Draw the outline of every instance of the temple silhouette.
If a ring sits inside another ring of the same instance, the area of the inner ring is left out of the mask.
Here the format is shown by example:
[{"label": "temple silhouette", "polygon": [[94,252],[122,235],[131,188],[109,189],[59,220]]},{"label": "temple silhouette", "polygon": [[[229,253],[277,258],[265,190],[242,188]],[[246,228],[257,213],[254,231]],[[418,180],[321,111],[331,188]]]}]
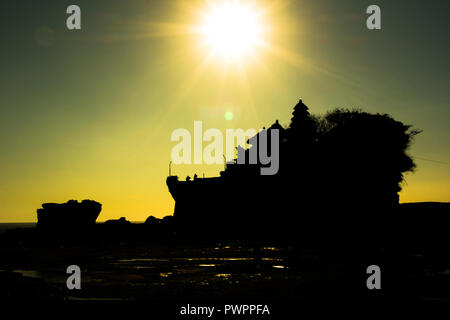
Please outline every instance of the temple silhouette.
[{"label": "temple silhouette", "polygon": [[[371,114],[357,110],[337,109],[320,116],[311,115],[307,106],[300,100],[294,108],[290,125],[285,128],[276,121],[267,129],[263,128],[258,134],[247,141],[250,147],[238,146],[235,160],[226,163],[226,167],[218,177],[200,178],[196,175],[183,181],[170,173],[166,180],[169,191],[175,201],[174,216],[179,232],[202,235],[223,235],[230,234],[261,238],[285,236],[289,237],[299,233],[313,240],[325,236],[329,237],[338,232],[346,233],[351,225],[365,225],[374,213],[379,217],[387,217],[398,207],[400,191],[404,173],[414,170],[415,165],[407,151],[414,137],[420,131],[393,119],[388,114]],[[249,158],[253,148],[259,148],[260,135],[269,137],[272,129],[279,129],[279,171],[274,175],[260,175],[260,169],[265,165],[259,162],[250,164]]]}]

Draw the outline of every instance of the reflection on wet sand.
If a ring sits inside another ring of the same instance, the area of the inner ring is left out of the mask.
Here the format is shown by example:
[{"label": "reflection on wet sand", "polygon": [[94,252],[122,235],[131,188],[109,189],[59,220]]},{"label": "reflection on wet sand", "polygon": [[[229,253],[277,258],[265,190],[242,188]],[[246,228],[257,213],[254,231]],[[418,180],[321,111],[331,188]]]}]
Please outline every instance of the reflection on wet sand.
[{"label": "reflection on wet sand", "polygon": [[[362,282],[355,278],[354,265],[350,265],[347,258],[310,251],[302,252],[301,259],[293,257],[291,247],[263,246],[260,255],[256,256],[252,246],[219,246],[215,245],[170,246],[165,245],[97,247],[36,248],[32,249],[18,248],[13,256],[7,251],[0,252],[3,258],[0,262],[0,274],[2,285],[9,286],[11,291],[17,288],[39,287],[40,299],[46,295],[63,299],[99,300],[108,299],[156,299],[161,297],[168,298],[181,296],[194,297],[232,297],[236,295],[256,297],[276,297],[299,298],[313,296],[331,296],[335,294],[330,288],[346,286],[350,292]],[[426,276],[443,286],[450,280],[450,269],[446,267],[436,272],[426,266],[428,257],[421,252],[412,252],[401,259],[412,265],[418,265],[416,269],[410,268],[402,275],[405,279],[421,277],[420,270],[428,270]],[[82,279],[82,290],[74,291],[67,290],[65,284],[67,278],[66,269],[68,264],[76,264],[80,266]]]}]

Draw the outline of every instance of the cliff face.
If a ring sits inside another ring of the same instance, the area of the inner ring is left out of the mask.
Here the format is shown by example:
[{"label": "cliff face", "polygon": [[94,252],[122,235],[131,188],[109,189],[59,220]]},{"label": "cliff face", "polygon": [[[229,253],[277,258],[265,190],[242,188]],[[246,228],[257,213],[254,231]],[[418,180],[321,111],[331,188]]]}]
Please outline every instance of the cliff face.
[{"label": "cliff face", "polygon": [[100,213],[102,207],[101,203],[90,200],[83,200],[81,203],[76,200],[70,200],[67,202],[62,204],[52,203],[44,203],[41,208],[37,210],[38,227],[42,228],[63,227],[72,227],[74,226],[79,227],[93,225],[95,224],[96,220]]}]

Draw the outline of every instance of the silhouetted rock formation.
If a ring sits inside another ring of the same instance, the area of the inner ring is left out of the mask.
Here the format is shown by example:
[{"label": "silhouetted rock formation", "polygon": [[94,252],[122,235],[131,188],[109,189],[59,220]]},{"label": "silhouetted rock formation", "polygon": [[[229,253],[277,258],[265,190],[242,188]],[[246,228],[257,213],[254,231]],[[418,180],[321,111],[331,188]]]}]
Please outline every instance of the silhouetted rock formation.
[{"label": "silhouetted rock formation", "polygon": [[111,219],[104,222],[105,225],[128,225],[132,223],[125,218],[126,217],[122,217],[119,219]]},{"label": "silhouetted rock formation", "polygon": [[64,228],[83,227],[93,225],[95,225],[96,220],[100,213],[102,206],[100,203],[90,200],[84,200],[81,202],[74,200],[70,200],[67,202],[62,204],[52,203],[46,203],[42,204],[42,208],[37,209],[38,224],[36,225],[40,228]]},{"label": "silhouetted rock formation", "polygon": [[150,225],[159,225],[161,221],[162,220],[153,216],[149,216],[145,221],[145,224]]},{"label": "silhouetted rock formation", "polygon": [[161,219],[153,216],[150,216],[146,219],[145,224],[145,225],[152,226],[158,226],[169,227],[173,227],[173,224],[174,216],[166,216]]}]

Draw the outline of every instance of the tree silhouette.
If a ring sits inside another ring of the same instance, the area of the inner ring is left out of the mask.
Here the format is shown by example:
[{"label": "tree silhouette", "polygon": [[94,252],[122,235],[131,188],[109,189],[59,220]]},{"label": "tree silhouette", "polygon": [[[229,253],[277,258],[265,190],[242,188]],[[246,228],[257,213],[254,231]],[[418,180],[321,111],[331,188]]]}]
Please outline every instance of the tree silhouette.
[{"label": "tree silhouette", "polygon": [[338,196],[340,202],[350,202],[350,197],[354,198],[353,203],[370,203],[379,206],[387,206],[398,203],[398,192],[400,191],[405,172],[413,171],[415,167],[413,160],[407,153],[415,135],[421,132],[395,120],[386,114],[372,114],[359,110],[337,109],[328,113],[324,117],[316,119],[319,137],[319,143],[320,163],[328,180],[332,179],[331,191]]}]

